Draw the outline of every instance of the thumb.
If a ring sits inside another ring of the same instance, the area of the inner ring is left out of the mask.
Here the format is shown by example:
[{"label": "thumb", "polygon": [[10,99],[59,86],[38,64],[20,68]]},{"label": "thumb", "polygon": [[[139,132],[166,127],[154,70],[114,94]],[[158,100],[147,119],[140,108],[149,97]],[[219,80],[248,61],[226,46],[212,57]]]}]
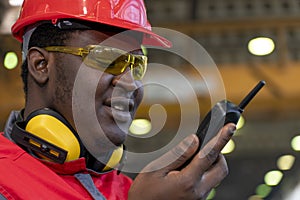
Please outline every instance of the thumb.
[{"label": "thumb", "polygon": [[174,147],[169,151],[157,159],[153,161],[142,170],[144,172],[151,172],[159,170],[164,173],[169,173],[170,171],[178,169],[181,166],[191,157],[193,156],[197,149],[199,144],[199,140],[195,134],[192,134],[184,139],[184,140]]}]

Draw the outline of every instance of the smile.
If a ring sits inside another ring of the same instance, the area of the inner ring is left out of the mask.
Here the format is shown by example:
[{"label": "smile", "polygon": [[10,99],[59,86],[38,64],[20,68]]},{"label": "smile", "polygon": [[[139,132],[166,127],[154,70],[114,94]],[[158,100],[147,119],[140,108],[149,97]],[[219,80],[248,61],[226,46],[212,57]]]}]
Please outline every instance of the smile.
[{"label": "smile", "polygon": [[121,97],[113,97],[113,98],[107,101],[106,101],[105,105],[109,107],[111,111],[113,119],[119,122],[131,122],[132,118],[131,116],[131,112],[133,112],[134,105],[133,100],[127,98]]},{"label": "smile", "polygon": [[126,107],[123,105],[114,105],[112,106],[115,110],[124,111],[126,110]]}]

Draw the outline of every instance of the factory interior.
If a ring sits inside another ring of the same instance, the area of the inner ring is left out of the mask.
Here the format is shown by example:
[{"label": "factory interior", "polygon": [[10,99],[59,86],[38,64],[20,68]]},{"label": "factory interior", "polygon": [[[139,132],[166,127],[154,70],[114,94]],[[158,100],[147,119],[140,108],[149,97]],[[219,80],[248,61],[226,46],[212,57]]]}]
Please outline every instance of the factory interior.
[{"label": "factory interior", "polygon": [[[177,140],[176,134],[184,131],[186,135],[193,133],[205,115],[218,101],[226,99],[237,105],[259,81],[264,80],[266,84],[246,107],[239,122],[240,127],[224,150],[229,169],[229,174],[224,181],[211,192],[208,199],[221,200],[295,200],[300,198],[300,36],[300,0],[209,0],[145,0],[148,17],[154,31],[166,37],[174,44],[170,49],[146,47],[149,59],[148,72],[145,76],[145,93],[143,101],[135,117],[137,124],[132,126],[126,144],[129,152],[144,153],[157,151]],[[0,90],[2,94],[0,100],[0,127],[2,131],[11,110],[21,110],[24,106],[23,84],[20,78],[22,58],[20,43],[11,36],[11,27],[18,16],[22,1],[12,0],[0,0]]]}]

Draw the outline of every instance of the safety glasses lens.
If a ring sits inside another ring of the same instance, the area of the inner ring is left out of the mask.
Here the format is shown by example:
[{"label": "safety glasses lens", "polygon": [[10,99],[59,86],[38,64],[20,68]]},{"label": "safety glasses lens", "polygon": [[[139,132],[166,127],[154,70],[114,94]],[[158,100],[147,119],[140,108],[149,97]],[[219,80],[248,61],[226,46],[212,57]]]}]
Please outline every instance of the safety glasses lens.
[{"label": "safety glasses lens", "polygon": [[147,57],[145,56],[128,54],[127,52],[118,49],[99,46],[94,48],[90,50],[89,54],[84,57],[84,62],[87,66],[115,75],[119,75],[125,71],[127,67],[129,67],[133,76],[135,80],[141,80],[146,73],[147,65]]}]

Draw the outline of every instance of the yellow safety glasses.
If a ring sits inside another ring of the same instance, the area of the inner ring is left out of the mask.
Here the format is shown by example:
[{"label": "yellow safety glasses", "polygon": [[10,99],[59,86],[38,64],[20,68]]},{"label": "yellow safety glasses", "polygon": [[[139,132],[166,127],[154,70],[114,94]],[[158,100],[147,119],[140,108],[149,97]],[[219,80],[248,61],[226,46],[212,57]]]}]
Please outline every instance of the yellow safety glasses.
[{"label": "yellow safety glasses", "polygon": [[147,65],[147,56],[139,55],[135,55],[127,52],[120,49],[115,48],[106,46],[94,45],[89,45],[83,48],[82,47],[62,46],[50,46],[43,48],[50,52],[58,52],[76,55],[82,57],[84,64],[90,67],[115,75],[120,75],[125,71],[127,67],[129,67],[133,76],[135,80],[141,80],[146,73]]}]

